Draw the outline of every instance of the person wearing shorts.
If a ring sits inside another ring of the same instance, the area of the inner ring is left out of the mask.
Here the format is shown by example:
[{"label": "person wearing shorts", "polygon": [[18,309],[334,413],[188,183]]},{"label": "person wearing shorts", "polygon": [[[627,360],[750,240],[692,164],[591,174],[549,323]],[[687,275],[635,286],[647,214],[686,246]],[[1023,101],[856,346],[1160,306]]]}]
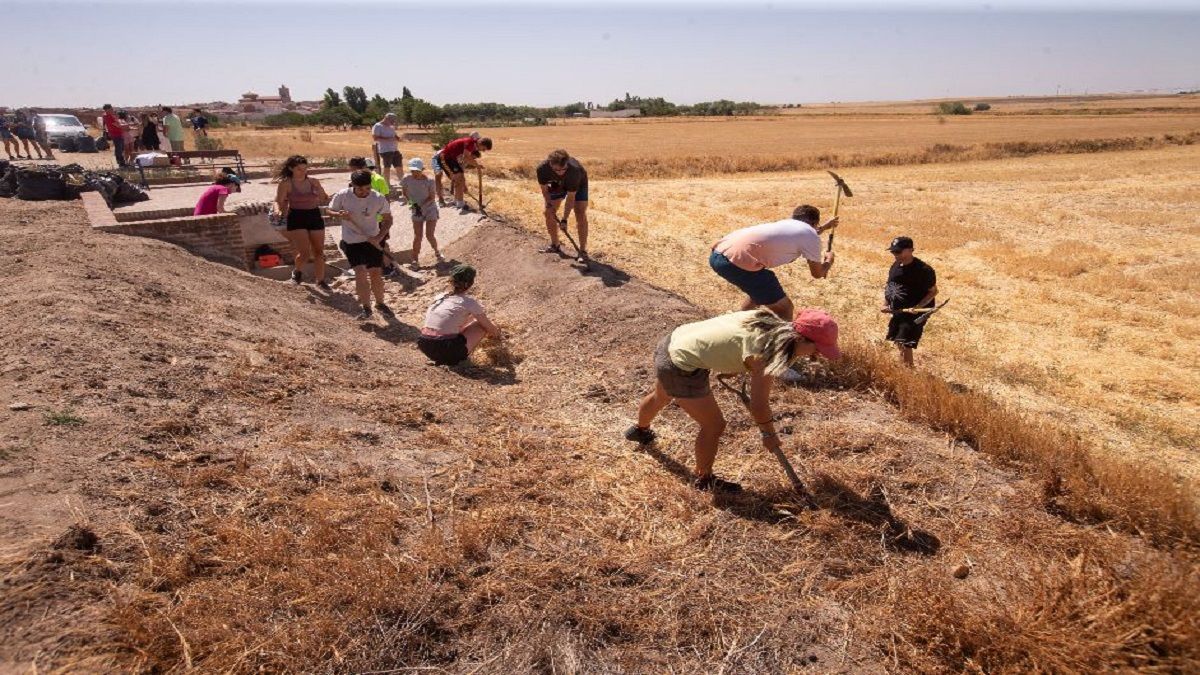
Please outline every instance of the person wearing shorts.
[{"label": "person wearing shorts", "polygon": [[470,212],[464,200],[466,184],[464,170],[464,165],[474,168],[478,171],[482,171],[482,165],[477,162],[483,151],[493,149],[492,139],[485,137],[480,138],[476,132],[471,135],[453,140],[446,144],[437,154],[438,161],[444,172],[450,175],[455,204],[460,210],[460,214],[465,214]]},{"label": "person wearing shorts", "polygon": [[[577,253],[577,261],[587,263],[588,221],[587,217],[588,195],[588,181],[587,172],[577,159],[571,157],[564,149],[556,149],[536,168],[536,177],[540,187],[545,205],[544,216],[550,244],[541,252],[562,254],[558,229],[566,230],[568,218],[573,212],[576,219],[579,249]],[[562,219],[557,218],[559,204],[564,204]]]},{"label": "person wearing shorts", "polygon": [[17,112],[14,118],[13,129],[14,134],[20,143],[24,145],[26,155],[29,159],[33,159],[33,154],[30,148],[30,142],[33,141],[33,148],[37,151],[38,159],[45,159],[40,146],[37,141],[37,137],[36,132],[32,123],[24,112]]},{"label": "person wearing shorts", "polygon": [[[369,168],[367,159],[363,157],[353,157],[348,160],[348,165],[352,172],[363,170],[370,173],[372,177],[371,188],[386,198],[390,201],[392,191],[388,183],[383,176]],[[388,260],[384,260],[383,275],[388,276],[399,273],[399,270]],[[390,252],[388,245],[390,234],[390,229],[381,242],[381,246],[384,251]]]},{"label": "person wearing shorts", "polygon": [[896,344],[901,363],[910,368],[914,365],[913,354],[923,335],[924,323],[916,323],[920,315],[903,310],[926,307],[934,303],[937,295],[936,272],[931,266],[913,255],[914,241],[906,235],[894,238],[887,249],[894,255],[894,261],[890,269],[884,291],[884,303],[880,311],[891,314],[886,339]]},{"label": "person wearing shorts", "polygon": [[473,286],[476,275],[475,269],[469,265],[455,265],[450,272],[448,291],[437,295],[428,309],[417,345],[419,350],[437,365],[455,365],[468,359],[485,337],[501,338],[500,330],[487,316],[481,304],[465,293]]},{"label": "person wearing shorts", "polygon": [[435,234],[440,213],[435,198],[435,187],[434,180],[425,175],[423,161],[419,158],[412,158],[408,164],[409,173],[401,181],[401,189],[412,213],[413,235],[411,268],[415,270],[420,269],[419,259],[423,236],[427,239],[438,263],[443,262],[444,258],[440,252]]},{"label": "person wearing shorts", "polygon": [[388,200],[372,188],[372,171],[360,170],[351,175],[350,186],[336,193],[330,202],[328,211],[331,217],[339,219],[342,225],[340,246],[355,274],[356,291],[362,310],[355,318],[361,321],[372,317],[371,295],[375,298],[375,308],[388,319],[394,319],[394,314],[385,302],[382,273],[383,255],[382,243],[391,227],[393,221]]},{"label": "person wearing shorts", "polygon": [[181,152],[185,151],[185,147],[184,130],[182,122],[178,115],[174,113],[171,107],[162,107],[162,124],[169,146],[170,151],[177,152]]},{"label": "person wearing shorts", "polygon": [[641,400],[636,424],[625,431],[625,439],[643,444],[652,443],[657,437],[650,427],[658,414],[674,400],[700,427],[695,443],[694,487],[701,490],[741,491],[741,485],[715,477],[713,468],[720,438],[727,424],[711,389],[710,374],[750,374],[750,412],[760,431],[764,446],[775,452],[780,446],[769,401],[773,380],[787,370],[796,359],[818,354],[828,359],[839,359],[837,322],[823,310],[803,309],[794,320],[786,321],[765,308],[731,313],[679,326],[659,342],[654,355],[655,389]]},{"label": "person wearing shorts", "polygon": [[438,207],[444,207],[448,205],[444,197],[443,180],[444,169],[440,159],[440,151],[435,151],[431,158],[431,165],[433,170]]},{"label": "person wearing shorts", "polygon": [[279,183],[275,202],[277,213],[286,223],[284,235],[295,251],[294,268],[291,278],[294,283],[301,284],[303,265],[309,261],[313,263],[314,281],[319,289],[332,291],[325,279],[324,245],[325,241],[324,223],[319,206],[329,202],[329,197],[318,180],[307,176],[308,166],[305,156],[293,155],[286,160],[275,177]]},{"label": "person wearing shorts", "polygon": [[823,254],[819,234],[837,226],[838,220],[834,218],[818,228],[819,210],[811,205],[802,205],[795,208],[790,219],[748,227],[732,232],[714,243],[711,250],[709,263],[714,272],[747,295],[740,308],[746,310],[762,306],[784,319],[791,319],[795,309],[772,269],[789,263],[802,256],[808,261],[810,272],[814,278],[825,278],[834,262],[834,254],[830,251]]},{"label": "person wearing shorts", "polygon": [[[3,142],[5,150],[10,160],[21,159],[23,158],[20,152],[20,146],[10,126],[11,122],[7,116],[0,115],[0,138]],[[16,151],[16,156],[12,153]]]},{"label": "person wearing shorts", "polygon": [[118,119],[111,104],[104,104],[103,109],[102,124],[107,135],[113,146],[114,157],[119,167],[123,167],[127,166],[125,148],[125,133],[124,128]]},{"label": "person wearing shorts", "polygon": [[372,126],[372,137],[377,150],[384,180],[390,185],[391,171],[395,169],[398,181],[402,173],[402,155],[399,150],[398,143],[399,138],[396,130],[397,116],[389,112],[378,122]]},{"label": "person wearing shorts", "polygon": [[49,160],[54,160],[55,158],[49,138],[44,117],[37,114],[31,113],[35,135],[35,142],[45,154],[44,159]]}]

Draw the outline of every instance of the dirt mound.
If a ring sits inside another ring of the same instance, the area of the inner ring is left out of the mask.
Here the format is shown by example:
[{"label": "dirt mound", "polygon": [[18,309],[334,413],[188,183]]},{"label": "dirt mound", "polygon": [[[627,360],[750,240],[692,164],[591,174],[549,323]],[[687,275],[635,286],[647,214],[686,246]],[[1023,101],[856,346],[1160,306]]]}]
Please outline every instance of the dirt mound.
[{"label": "dirt mound", "polygon": [[796,671],[1143,668],[1187,670],[1197,664],[1196,558],[1062,520],[1048,511],[1042,486],[991,465],[960,443],[903,421],[892,407],[871,392],[839,389],[815,367],[806,387],[781,391],[777,402],[788,453],[811,485],[820,509],[802,510],[732,396],[721,398],[731,425],[717,468],[749,487],[743,496],[714,498],[687,487],[692,427],[677,411],[665,414],[658,446],[639,452],[619,438],[650,378],[650,348],[668,327],[699,314],[683,301],[602,265],[587,276],[566,261],[534,254],[535,242],[505,226],[486,225],[446,249],[481,270],[477,295],[511,336],[507,351],[455,370],[431,366],[413,347],[424,308],[441,283],[432,273],[388,289],[398,320],[354,324],[341,286],[331,295],[262,279],[198,259],[164,242],[90,233],[74,204],[19,204],[0,212],[0,266],[3,367],[0,371],[0,531],[3,535],[0,668],[352,671],[421,667],[480,672],[663,670]]}]

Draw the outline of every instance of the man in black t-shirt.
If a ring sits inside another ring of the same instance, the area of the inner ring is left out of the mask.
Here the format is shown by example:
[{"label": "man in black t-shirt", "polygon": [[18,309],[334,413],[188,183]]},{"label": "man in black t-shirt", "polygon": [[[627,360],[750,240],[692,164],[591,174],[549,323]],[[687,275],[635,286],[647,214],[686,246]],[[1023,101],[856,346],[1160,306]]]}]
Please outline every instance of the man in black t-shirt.
[{"label": "man in black t-shirt", "polygon": [[889,270],[887,283],[884,290],[884,304],[880,311],[892,314],[886,339],[896,344],[903,364],[909,367],[913,367],[913,351],[917,346],[923,333],[924,323],[915,323],[920,314],[908,313],[901,310],[932,305],[937,293],[935,269],[913,255],[914,244],[911,238],[902,236],[894,238],[888,248],[896,260]]},{"label": "man in black t-shirt", "polygon": [[[588,179],[586,171],[579,162],[561,148],[551,153],[546,160],[538,165],[536,175],[544,199],[545,209],[544,213],[550,245],[541,252],[561,254],[559,234],[559,225],[565,230],[568,217],[574,211],[579,237],[578,262],[587,262],[587,248],[588,226],[587,214],[588,192]],[[557,215],[558,205],[565,201],[561,222]]]}]

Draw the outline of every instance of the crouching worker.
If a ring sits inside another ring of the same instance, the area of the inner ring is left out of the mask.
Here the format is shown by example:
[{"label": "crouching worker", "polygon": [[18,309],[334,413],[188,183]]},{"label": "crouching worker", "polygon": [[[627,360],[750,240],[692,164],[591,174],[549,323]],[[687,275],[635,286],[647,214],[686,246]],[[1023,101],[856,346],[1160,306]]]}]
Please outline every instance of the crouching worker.
[{"label": "crouching worker", "polygon": [[198,200],[193,212],[193,216],[213,215],[225,212],[225,203],[228,196],[232,193],[241,191],[240,187],[242,180],[238,175],[222,170],[216,174],[213,184],[208,187]]},{"label": "crouching worker", "polygon": [[351,175],[350,186],[336,193],[329,204],[328,213],[341,221],[342,226],[340,246],[355,274],[357,296],[362,309],[355,319],[366,320],[372,316],[371,295],[374,294],[376,309],[387,318],[393,318],[394,314],[385,303],[382,274],[383,251],[381,246],[393,222],[387,199],[371,188],[372,176],[370,171],[358,170]]},{"label": "crouching worker", "polygon": [[804,309],[789,323],[766,309],[730,313],[703,321],[681,325],[660,341],[654,355],[656,378],[655,390],[644,398],[639,405],[637,423],[625,432],[625,439],[647,445],[657,438],[650,426],[661,410],[674,400],[700,427],[695,443],[695,488],[702,490],[741,491],[741,485],[714,477],[713,467],[720,437],[727,425],[710,386],[709,373],[727,374],[750,373],[751,414],[760,431],[763,445],[770,450],[780,449],[780,442],[773,422],[769,399],[773,379],[784,372],[796,359],[817,354],[829,359],[840,358],[837,323],[828,313],[813,309]]},{"label": "crouching worker", "polygon": [[473,285],[476,273],[472,266],[460,264],[452,268],[449,278],[450,286],[449,291],[438,295],[427,311],[421,333],[416,344],[421,352],[438,365],[454,365],[466,360],[482,341],[485,336],[500,338],[500,329],[488,319],[480,302],[465,294]]}]

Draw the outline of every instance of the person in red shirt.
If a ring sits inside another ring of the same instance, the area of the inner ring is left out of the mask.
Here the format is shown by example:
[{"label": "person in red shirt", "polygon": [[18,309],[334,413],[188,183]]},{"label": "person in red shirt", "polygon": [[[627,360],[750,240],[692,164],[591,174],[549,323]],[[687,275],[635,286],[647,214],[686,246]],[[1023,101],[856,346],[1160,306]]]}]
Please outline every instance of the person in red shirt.
[{"label": "person in red shirt", "polygon": [[476,133],[470,136],[456,139],[448,143],[434,155],[435,167],[440,166],[443,171],[450,174],[455,204],[460,209],[460,213],[464,214],[470,211],[464,200],[465,186],[465,177],[463,164],[474,168],[478,171],[482,171],[483,166],[476,161],[483,150],[491,150],[493,146],[491,139],[486,137],[478,138]]},{"label": "person in red shirt", "polygon": [[103,123],[107,134],[113,145],[114,154],[119,168],[127,166],[125,158],[125,133],[124,128],[114,112],[112,104],[103,104]]}]

